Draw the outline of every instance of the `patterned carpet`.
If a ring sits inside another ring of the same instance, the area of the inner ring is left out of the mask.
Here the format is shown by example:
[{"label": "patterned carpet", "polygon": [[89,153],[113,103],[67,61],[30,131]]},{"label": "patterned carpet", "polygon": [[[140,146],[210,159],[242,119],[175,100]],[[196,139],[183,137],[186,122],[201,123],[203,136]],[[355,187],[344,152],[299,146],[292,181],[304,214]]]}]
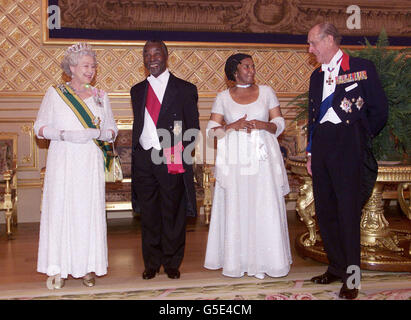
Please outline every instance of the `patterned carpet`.
[{"label": "patterned carpet", "polygon": [[[65,294],[56,292],[52,295],[25,297],[11,297],[7,300],[338,300],[338,294],[341,284],[335,283],[328,285],[317,285],[307,280],[274,279],[270,278],[262,281],[258,280],[244,283],[240,283],[191,286],[184,286],[175,288],[130,290],[111,292],[106,291],[98,293],[88,294]],[[382,274],[363,274],[358,300],[411,300],[411,273],[384,273]]]}]

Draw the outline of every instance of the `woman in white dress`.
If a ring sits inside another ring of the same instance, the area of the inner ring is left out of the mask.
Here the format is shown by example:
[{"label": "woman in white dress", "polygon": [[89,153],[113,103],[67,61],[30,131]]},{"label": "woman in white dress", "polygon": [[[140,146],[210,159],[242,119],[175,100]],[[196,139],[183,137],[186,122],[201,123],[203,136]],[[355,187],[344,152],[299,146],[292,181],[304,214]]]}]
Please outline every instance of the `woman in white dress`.
[{"label": "woman in white dress", "polygon": [[96,71],[96,54],[87,43],[79,43],[68,48],[61,64],[63,70],[72,79],[68,83],[50,87],[43,98],[34,127],[37,138],[50,140],[44,185],[41,214],[37,272],[48,274],[47,285],[49,289],[61,289],[69,275],[75,278],[83,278],[83,285],[90,286],[95,285],[95,275],[102,276],[107,273],[108,260],[106,226],[105,199],[105,167],[109,158],[103,151],[116,137],[118,131],[112,112],[107,93],[90,86]]},{"label": "woman in white dress", "polygon": [[217,137],[217,152],[215,172],[216,181],[204,268],[215,270],[222,268],[222,274],[231,277],[241,277],[245,274],[263,279],[265,275],[273,277],[280,277],[288,274],[292,260],[290,247],[284,196],[290,191],[285,169],[277,138],[284,131],[285,124],[281,114],[279,102],[272,88],[268,86],[254,84],[255,67],[251,56],[239,53],[228,58],[225,68],[227,78],[235,82],[235,86],[218,94],[213,105],[207,129],[207,137]]}]

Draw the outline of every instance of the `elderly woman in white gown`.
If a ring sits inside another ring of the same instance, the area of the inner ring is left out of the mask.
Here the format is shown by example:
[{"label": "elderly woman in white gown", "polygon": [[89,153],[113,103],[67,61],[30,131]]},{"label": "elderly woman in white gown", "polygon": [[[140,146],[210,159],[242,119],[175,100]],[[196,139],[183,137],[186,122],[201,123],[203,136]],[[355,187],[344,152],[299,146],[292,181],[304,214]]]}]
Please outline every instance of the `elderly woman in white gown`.
[{"label": "elderly woman in white gown", "polygon": [[72,78],[70,82],[50,87],[43,98],[34,127],[37,138],[51,140],[48,151],[41,214],[37,272],[48,274],[47,285],[49,289],[61,289],[69,275],[75,278],[83,278],[83,285],[90,286],[95,285],[95,275],[102,276],[107,273],[108,261],[105,204],[105,166],[108,167],[110,142],[114,141],[118,132],[107,94],[90,85],[96,73],[96,54],[87,43],[79,43],[68,48],[61,65],[65,73]]},{"label": "elderly woman in white gown", "polygon": [[215,270],[222,268],[222,274],[231,277],[241,277],[245,274],[262,279],[267,275],[273,277],[280,277],[288,274],[292,261],[290,247],[284,196],[290,191],[285,169],[277,138],[283,132],[285,125],[281,114],[279,102],[272,88],[268,86],[254,84],[255,67],[251,56],[239,53],[228,58],[225,68],[227,78],[235,82],[235,86],[218,94],[213,105],[207,129],[207,137],[217,137],[217,153],[215,171],[216,180],[204,268]]}]

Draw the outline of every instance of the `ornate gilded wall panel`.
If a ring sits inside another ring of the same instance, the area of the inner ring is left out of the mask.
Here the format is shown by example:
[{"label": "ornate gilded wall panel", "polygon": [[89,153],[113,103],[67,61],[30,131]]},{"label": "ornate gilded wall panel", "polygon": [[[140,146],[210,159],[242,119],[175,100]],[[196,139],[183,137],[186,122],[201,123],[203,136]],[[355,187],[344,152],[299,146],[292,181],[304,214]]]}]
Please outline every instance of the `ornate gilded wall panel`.
[{"label": "ornate gilded wall panel", "polygon": [[[40,14],[42,9],[39,1],[14,1],[0,0],[0,15],[1,34],[0,47],[0,95],[42,95],[49,86],[62,80],[62,73],[59,65],[64,53],[65,45],[45,46],[41,42]],[[257,82],[272,85],[279,94],[292,95],[304,91],[307,87],[308,76],[313,67],[309,64],[308,56],[303,49],[274,49],[267,48],[247,50],[255,59],[258,71]],[[198,87],[201,96],[213,95],[225,88],[225,80],[223,70],[225,59],[236,50],[210,48],[170,47],[169,68],[179,76],[195,83]],[[141,56],[141,47],[123,47],[101,46],[96,48],[99,62],[98,73],[98,84],[104,89],[113,94],[127,95],[131,86],[145,77],[144,69]]]},{"label": "ornate gilded wall panel", "polygon": [[[317,20],[326,16],[341,26],[340,16],[346,18],[347,1],[319,1],[313,2],[304,0],[282,1],[253,0],[241,1],[203,1],[197,0],[171,1],[122,1],[106,0],[100,1],[67,0],[58,2],[62,7],[66,6],[71,8],[72,15],[63,15],[64,23],[73,23],[85,19],[99,27],[103,20],[93,10],[95,17],[90,18],[88,10],[81,11],[85,4],[99,3],[95,10],[123,10],[123,16],[140,17],[140,20],[124,19],[134,27],[138,21],[148,28],[153,26],[143,23],[148,18],[154,24],[164,18],[164,27],[169,23],[176,23],[187,29],[193,27],[225,31],[235,25],[240,31],[306,33],[308,27]],[[0,0],[0,96],[29,95],[43,95],[48,86],[62,81],[62,73],[59,66],[67,44],[43,44],[41,15],[45,9],[41,1],[27,0]],[[306,90],[310,73],[314,68],[304,46],[284,48],[272,47],[221,47],[197,46],[191,48],[188,42],[187,46],[179,45],[170,45],[170,54],[169,67],[177,75],[195,83],[198,87],[200,96],[212,96],[226,87],[223,70],[224,62],[229,55],[238,51],[245,51],[254,57],[257,67],[257,83],[271,85],[281,97],[289,97]],[[145,78],[141,55],[141,46],[131,46],[127,44],[116,45],[94,45],[98,53],[98,85],[112,94],[127,96],[131,85]],[[390,25],[393,33],[404,35],[409,34],[410,27],[409,18],[404,25],[403,19],[410,12],[409,1],[398,1],[387,10],[387,3],[378,0],[370,7],[369,1],[357,1],[364,13],[362,35],[374,28],[374,34],[384,22]],[[104,23],[117,23],[117,20],[104,19]],[[152,14],[141,15],[146,10]],[[378,15],[378,24],[373,22]],[[208,20],[202,17],[214,17]],[[391,24],[391,17],[396,17]]]},{"label": "ornate gilded wall panel", "polygon": [[[29,95],[43,95],[49,86],[63,80],[60,64],[66,45],[46,45],[42,43],[40,14],[42,9],[39,1],[14,1],[0,0],[0,96]],[[309,64],[309,58],[304,48],[296,49],[253,48],[245,51],[254,57],[257,67],[257,83],[272,85],[280,96],[294,95],[307,89],[308,78],[313,66]],[[170,46],[169,67],[175,74],[196,84],[199,90],[200,96],[214,96],[217,92],[226,88],[224,72],[224,64],[227,57],[239,49]],[[114,95],[128,95],[130,87],[137,82],[145,78],[145,71],[143,66],[141,46],[95,46],[98,57],[98,71],[97,82],[100,87]]]}]

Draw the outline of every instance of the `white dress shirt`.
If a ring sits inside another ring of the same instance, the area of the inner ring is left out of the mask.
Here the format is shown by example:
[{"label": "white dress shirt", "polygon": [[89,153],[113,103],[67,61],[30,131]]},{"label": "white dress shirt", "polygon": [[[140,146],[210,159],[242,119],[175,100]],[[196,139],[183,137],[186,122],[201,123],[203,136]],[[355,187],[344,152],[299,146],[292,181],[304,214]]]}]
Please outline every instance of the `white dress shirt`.
[{"label": "white dress shirt", "polygon": [[[330,95],[335,92],[336,82],[336,78],[338,75],[341,63],[341,58],[343,54],[340,48],[328,64],[322,64],[322,71],[324,71],[324,78],[323,89],[322,102]],[[329,121],[335,124],[341,123],[341,120],[331,106],[326,113],[320,121],[320,124],[325,123],[323,122]],[[328,85],[328,81],[331,76],[332,83]]]},{"label": "white dress shirt", "polygon": [[[144,126],[139,141],[143,149],[147,150],[151,148],[154,148],[161,151],[161,148],[155,124],[146,108],[145,107]],[[161,105],[163,100],[163,99],[168,82],[170,75],[169,71],[167,68],[163,73],[156,78],[152,74],[146,79],[150,84]]]}]

